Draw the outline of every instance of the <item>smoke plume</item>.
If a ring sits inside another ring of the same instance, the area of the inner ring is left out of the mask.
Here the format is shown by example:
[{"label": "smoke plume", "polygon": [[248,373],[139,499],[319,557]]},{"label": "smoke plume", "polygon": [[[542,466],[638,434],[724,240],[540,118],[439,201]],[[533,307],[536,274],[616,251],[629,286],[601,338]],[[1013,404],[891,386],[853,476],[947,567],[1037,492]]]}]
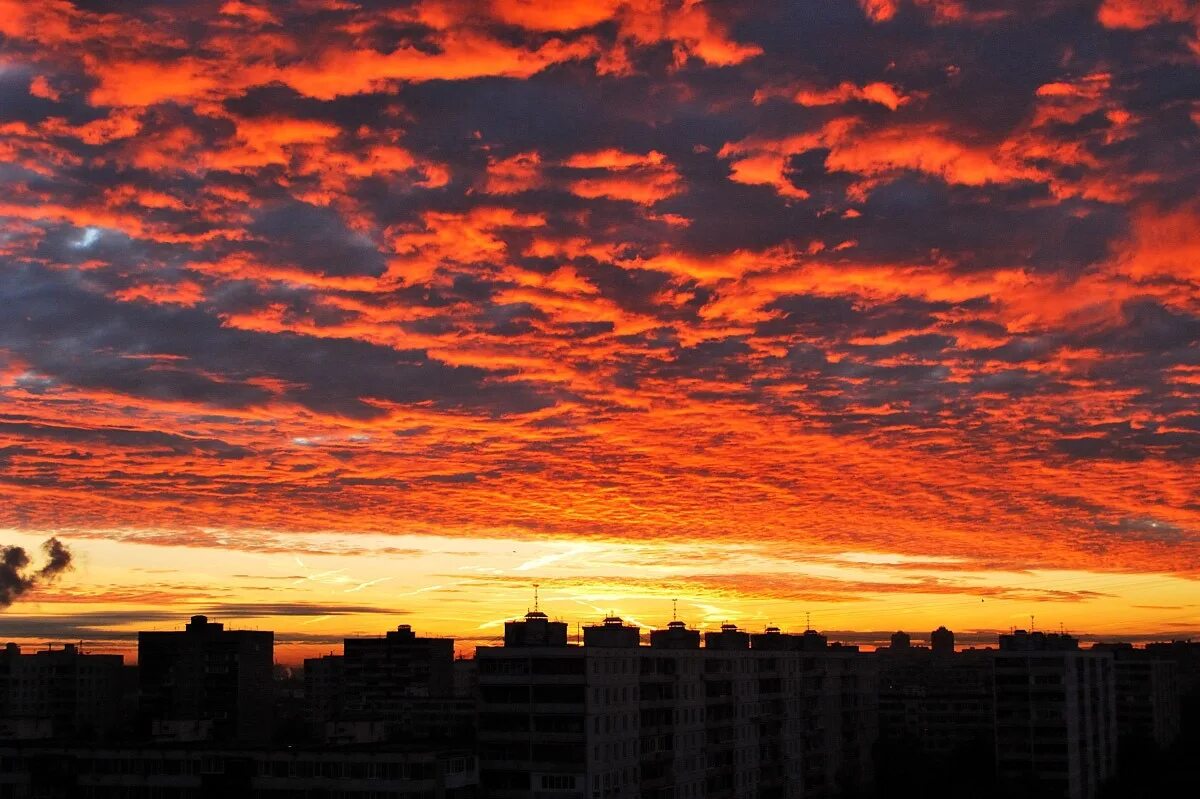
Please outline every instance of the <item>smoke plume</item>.
[{"label": "smoke plume", "polygon": [[52,537],[43,543],[41,547],[46,557],[46,564],[36,571],[27,571],[31,560],[23,547],[17,546],[6,546],[0,549],[0,609],[7,608],[23,594],[39,583],[51,581],[64,571],[71,569],[72,555],[64,544],[56,538]]}]

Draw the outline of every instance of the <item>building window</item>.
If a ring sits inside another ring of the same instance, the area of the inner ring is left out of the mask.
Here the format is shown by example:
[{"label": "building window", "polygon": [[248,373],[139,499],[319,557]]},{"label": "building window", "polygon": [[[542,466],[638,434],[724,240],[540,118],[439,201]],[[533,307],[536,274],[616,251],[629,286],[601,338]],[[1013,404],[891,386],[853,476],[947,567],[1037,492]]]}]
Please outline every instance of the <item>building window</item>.
[{"label": "building window", "polygon": [[544,790],[575,790],[575,775],[543,775],[541,778],[541,788]]}]

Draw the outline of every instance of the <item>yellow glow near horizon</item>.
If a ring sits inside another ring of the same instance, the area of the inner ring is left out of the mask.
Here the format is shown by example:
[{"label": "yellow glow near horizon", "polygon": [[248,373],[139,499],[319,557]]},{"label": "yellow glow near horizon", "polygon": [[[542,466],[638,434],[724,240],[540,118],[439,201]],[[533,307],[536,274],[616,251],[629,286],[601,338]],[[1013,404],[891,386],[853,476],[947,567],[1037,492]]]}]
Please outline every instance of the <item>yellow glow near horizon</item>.
[{"label": "yellow glow near horizon", "polygon": [[[970,633],[1027,626],[1032,613],[1039,628],[1064,628],[1082,636],[1178,637],[1191,634],[1200,600],[1200,584],[1173,576],[1057,570],[1018,572],[950,571],[946,565],[888,553],[815,553],[807,558],[776,555],[768,545],[665,544],[429,536],[343,536],[314,534],[271,538],[271,551],[152,545],[101,537],[68,539],[76,557],[75,568],[56,583],[37,588],[0,616],[0,637],[34,644],[78,638],[52,631],[80,630],[92,651],[119,651],[133,658],[137,629],[178,629],[190,614],[203,612],[233,627],[271,629],[277,633],[277,660],[294,664],[305,656],[339,650],[342,636],[380,634],[400,623],[411,623],[420,633],[456,637],[463,652],[498,639],[504,620],[522,615],[532,603],[532,584],[541,584],[541,609],[577,627],[614,612],[646,628],[661,626],[671,617],[671,599],[679,599],[679,617],[703,630],[729,621],[754,631],[771,624],[798,631],[810,616],[813,626],[855,642],[884,641],[889,630],[904,629],[919,640],[941,623],[960,633],[960,644],[974,641]],[[6,530],[7,539],[30,549],[40,537]],[[46,635],[12,634],[33,630],[40,623]]]}]

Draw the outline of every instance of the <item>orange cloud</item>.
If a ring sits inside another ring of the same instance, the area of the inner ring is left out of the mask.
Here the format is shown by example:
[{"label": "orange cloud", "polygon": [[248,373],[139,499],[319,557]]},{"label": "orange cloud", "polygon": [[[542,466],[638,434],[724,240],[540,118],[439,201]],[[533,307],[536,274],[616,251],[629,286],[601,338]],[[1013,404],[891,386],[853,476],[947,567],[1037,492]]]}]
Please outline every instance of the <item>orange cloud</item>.
[{"label": "orange cloud", "polygon": [[[1015,13],[1012,9],[998,8],[972,9],[969,4],[960,0],[910,0],[913,5],[930,13],[935,24],[971,23],[976,24],[993,22],[1010,16]],[[860,6],[870,21],[878,23],[887,22],[896,16],[902,4],[901,0],[858,0]]]},{"label": "orange cloud", "polygon": [[31,95],[37,97],[50,100],[57,102],[61,99],[62,93],[51,85],[46,77],[42,75],[36,75],[31,82],[29,90]]},{"label": "orange cloud", "polygon": [[679,193],[682,189],[682,181],[678,172],[661,153],[654,151],[644,154],[625,152],[613,148],[599,151],[574,155],[562,162],[565,167],[597,173],[569,180],[568,187],[573,194],[587,199],[604,198],[629,201],[645,205],[649,205]]},{"label": "orange cloud", "polygon": [[1103,0],[1097,12],[1097,17],[1101,24],[1109,28],[1142,29],[1159,23],[1200,23],[1200,10],[1195,3],[1188,0]]},{"label": "orange cloud", "polygon": [[194,306],[204,298],[204,292],[200,285],[192,281],[183,281],[175,284],[157,284],[151,283],[141,284],[120,290],[113,295],[124,301],[131,301],[142,300],[157,304],[174,304],[186,306]]},{"label": "orange cloud", "polygon": [[794,199],[805,199],[809,197],[809,192],[796,186],[787,175],[787,155],[773,152],[761,152],[733,160],[731,166],[730,180],[749,185],[766,185],[774,187],[779,195]]},{"label": "orange cloud", "polygon": [[142,130],[142,122],[143,116],[140,109],[118,108],[112,110],[108,116],[77,126],[70,125],[62,118],[51,118],[42,123],[41,129],[51,136],[71,136],[88,145],[101,145],[135,136]]},{"label": "orange cloud", "polygon": [[729,66],[742,63],[761,54],[762,49],[755,44],[739,43],[730,39],[722,26],[712,19],[704,3],[687,0],[678,3],[672,0],[630,0],[621,27],[622,35],[639,44],[653,44],[665,41],[676,42],[676,63],[693,56],[708,64],[716,66]]},{"label": "orange cloud", "polygon": [[894,110],[907,103],[911,99],[901,94],[893,85],[881,82],[873,82],[860,87],[848,82],[842,82],[837,88],[826,90],[799,90],[794,97],[794,101],[801,105],[819,106],[846,102],[850,100],[862,100],[877,103]]},{"label": "orange cloud", "polygon": [[510,208],[496,207],[477,207],[467,213],[429,212],[422,214],[422,225],[389,228],[385,233],[395,256],[389,263],[388,278],[403,280],[407,284],[426,282],[431,278],[444,263],[468,264],[504,262],[508,251],[507,243],[497,233],[503,229],[539,228],[546,224],[545,217],[535,214],[524,214]]},{"label": "orange cloud", "polygon": [[520,153],[505,159],[489,158],[484,192],[491,194],[513,194],[537,188],[541,183],[541,160],[537,151]]},{"label": "orange cloud", "polygon": [[858,85],[849,81],[844,81],[831,88],[801,87],[781,87],[758,90],[753,97],[756,104],[777,96],[787,97],[799,105],[814,107],[846,103],[853,101],[873,102],[894,110],[910,102],[912,98],[904,94],[894,85],[879,81]]},{"label": "orange cloud", "polygon": [[626,0],[567,0],[560,2],[541,0],[491,0],[491,11],[499,21],[532,30],[547,31],[563,31],[593,26],[613,18],[624,4]]},{"label": "orange cloud", "polygon": [[1139,209],[1133,216],[1131,235],[1117,246],[1117,266],[1122,273],[1135,279],[1147,281],[1158,279],[1189,281],[1194,285],[1200,285],[1200,208],[1193,204],[1166,211],[1148,206]]},{"label": "orange cloud", "polygon": [[98,86],[89,93],[89,102],[95,105],[126,106],[146,106],[169,100],[189,100],[202,97],[220,87],[219,79],[205,63],[197,58],[184,57],[168,63],[149,60],[102,60],[90,58],[90,69],[99,81]]},{"label": "orange cloud", "polygon": [[[795,198],[806,196],[791,181],[786,171],[790,157],[816,149],[828,149],[824,165],[828,170],[850,172],[869,179],[847,195],[870,191],[872,181],[902,170],[912,170],[940,178],[948,183],[972,186],[1028,181],[1048,184],[1056,198],[1079,196],[1117,202],[1128,195],[1128,184],[1108,179],[1102,172],[1075,174],[1068,169],[1083,165],[1097,170],[1101,165],[1083,141],[1065,141],[1044,130],[1054,124],[1077,119],[1099,107],[1108,79],[1103,75],[1085,77],[1083,84],[1045,84],[1039,94],[1041,100],[1030,122],[1002,142],[970,141],[945,125],[908,123],[871,127],[855,117],[837,117],[815,130],[781,138],[751,136],[741,141],[725,143],[717,155],[731,161],[730,179],[741,183],[773,186],[781,196]],[[1114,128],[1104,133],[1104,143],[1111,143],[1126,135],[1119,130],[1132,120],[1118,108],[1110,110]]]},{"label": "orange cloud", "polygon": [[277,118],[237,119],[236,124],[236,144],[229,148],[215,152],[207,159],[213,168],[229,170],[254,169],[269,165],[285,165],[289,163],[297,146],[318,144],[338,136],[341,131],[336,125],[313,120]]},{"label": "orange cloud", "polygon": [[457,80],[493,76],[523,78],[533,75],[553,64],[585,58],[596,54],[596,43],[586,40],[568,42],[552,39],[533,49],[515,47],[476,31],[448,30],[438,40],[439,50],[434,53],[413,47],[401,47],[389,53],[381,53],[374,50],[329,48],[313,62],[298,64],[278,73],[277,78],[301,93],[322,99],[382,90],[389,81]]},{"label": "orange cloud", "polygon": [[885,22],[893,18],[898,10],[898,0],[859,0],[859,4],[868,18],[875,22]]},{"label": "orange cloud", "polygon": [[280,19],[267,8],[238,0],[228,0],[220,8],[219,13],[223,15],[243,18],[259,24],[278,24]]},{"label": "orange cloud", "polygon": [[934,128],[919,128],[894,127],[829,141],[833,146],[826,162],[828,168],[872,176],[900,169],[910,169],[938,176],[949,182],[975,186],[1026,179],[1037,180],[1045,177],[1044,173],[1004,150],[966,144],[956,141],[945,132]]}]

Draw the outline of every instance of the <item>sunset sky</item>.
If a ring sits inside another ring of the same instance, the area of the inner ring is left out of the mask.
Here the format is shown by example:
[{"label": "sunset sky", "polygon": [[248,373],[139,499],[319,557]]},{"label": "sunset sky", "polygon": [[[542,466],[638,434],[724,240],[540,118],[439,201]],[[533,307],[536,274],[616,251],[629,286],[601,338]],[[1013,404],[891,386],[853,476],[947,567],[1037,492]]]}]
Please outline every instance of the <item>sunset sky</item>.
[{"label": "sunset sky", "polygon": [[276,630],[280,661],[337,648],[344,634],[378,634],[400,623],[479,644],[529,607],[537,581],[544,611],[575,624],[615,611],[649,628],[678,615],[695,625],[814,627],[868,643],[900,627],[920,638],[945,623],[967,644],[1029,622],[1090,636],[1200,637],[1200,5],[1192,0],[803,0],[741,3],[682,0],[336,0],[248,1],[0,0],[0,544],[37,550],[53,534],[74,551],[75,568],[0,610],[0,641],[87,641],[93,651],[130,651],[137,629],[171,629],[197,611],[233,626]]}]

